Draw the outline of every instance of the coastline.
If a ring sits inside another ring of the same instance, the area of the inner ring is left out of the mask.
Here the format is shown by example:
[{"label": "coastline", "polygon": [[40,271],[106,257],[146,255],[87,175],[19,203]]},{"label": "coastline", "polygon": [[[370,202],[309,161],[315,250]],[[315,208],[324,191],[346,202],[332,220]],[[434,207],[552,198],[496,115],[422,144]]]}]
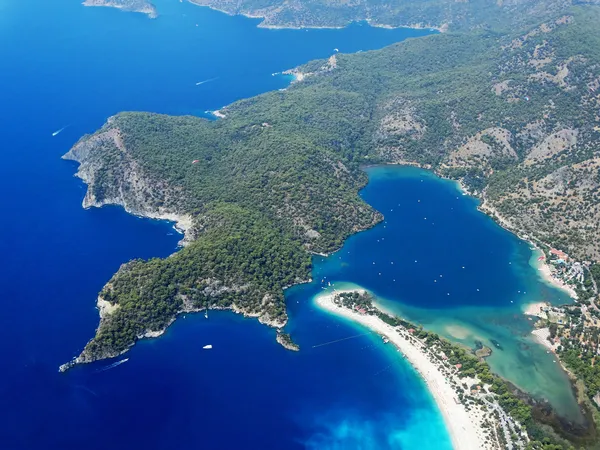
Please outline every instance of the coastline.
[{"label": "coastline", "polygon": [[226,118],[226,114],[225,114],[222,112],[224,108],[220,108],[222,109],[211,111],[205,111],[205,113],[210,114],[218,119],[222,119]]},{"label": "coastline", "polygon": [[[469,191],[460,179],[456,179],[450,178],[441,173],[439,169],[413,161],[402,161],[373,165],[416,167],[427,171],[442,179],[454,182],[462,195],[467,195],[480,201],[477,209],[490,218],[501,227],[521,240],[525,241],[531,246],[533,250],[539,252],[539,254],[544,255],[543,250],[529,236],[522,234],[522,230],[515,226],[507,219],[498,212],[494,207],[490,205],[483,192],[479,195],[474,194]],[[553,276],[550,267],[545,260],[536,262],[538,264],[529,264],[535,269],[542,280],[547,284],[557,288],[567,293],[572,299],[577,300],[578,298],[574,288]],[[368,165],[364,167],[372,167]]]},{"label": "coastline", "polygon": [[336,305],[333,300],[336,294],[347,292],[366,292],[355,289],[322,294],[315,298],[315,304],[322,309],[360,324],[376,333],[386,337],[392,342],[420,375],[426,384],[442,415],[454,449],[459,450],[475,450],[493,448],[483,435],[484,421],[493,420],[480,410],[472,409],[468,410],[458,399],[456,391],[449,380],[454,380],[454,376],[448,373],[444,373],[440,363],[433,362],[422,343],[414,338],[405,330],[392,327],[376,316],[361,314],[348,308]]},{"label": "coastline", "polygon": [[[575,291],[572,287],[565,283],[561,280],[554,277],[550,267],[545,260],[539,261],[536,268],[541,277],[546,283],[556,287],[568,293],[570,297],[576,300],[578,299],[577,295]],[[536,246],[532,243],[537,251],[543,254],[543,252]]]},{"label": "coastline", "polygon": [[535,330],[531,332],[535,341],[542,345],[549,350],[556,354],[556,346],[551,343],[548,339],[550,335],[550,331],[547,327],[545,328],[540,328]]},{"label": "coastline", "polygon": [[146,14],[149,18],[154,19],[158,17],[158,13],[155,7],[150,3],[144,6],[137,8],[128,8],[122,5],[115,3],[110,0],[86,0],[81,3],[87,7],[110,7],[118,9],[123,11],[130,12],[135,12],[139,13]]},{"label": "coastline", "polygon": [[261,21],[256,27],[261,28],[275,30],[285,29],[292,30],[303,30],[312,29],[317,30],[322,29],[326,30],[337,29],[342,29],[356,22],[364,22],[373,28],[394,29],[398,29],[402,28],[420,30],[433,30],[443,34],[448,31],[449,27],[447,23],[440,25],[432,25],[419,23],[404,25],[394,26],[386,24],[375,23],[372,19],[368,18],[357,20],[353,20],[349,21],[343,25],[290,25],[292,24],[283,25],[268,23],[269,18],[266,14],[247,12],[233,12],[215,7],[207,4],[199,3],[193,0],[187,0],[192,4],[199,7],[204,7],[231,16],[240,16]]},{"label": "coastline", "polygon": [[[151,339],[161,337],[167,330],[178,318],[181,314],[190,314],[199,313],[206,310],[201,308],[188,307],[184,305],[169,321],[164,327],[158,330],[147,330],[143,333],[137,336],[137,340],[125,349],[119,352],[108,354],[104,354],[97,357],[89,357],[85,355],[85,347],[79,355],[70,361],[59,366],[59,372],[65,372],[77,365],[91,363],[105,359],[115,358],[129,351],[139,340],[146,339]],[[292,351],[297,351],[300,349],[290,338],[286,339],[282,338],[283,330],[288,320],[287,314],[283,320],[279,320],[272,318],[267,314],[245,310],[234,304],[230,306],[224,307],[211,307],[207,309],[210,311],[228,311],[232,313],[241,315],[247,319],[257,319],[260,324],[273,328],[277,331],[276,342],[285,348]],[[94,335],[97,335],[98,331],[102,325],[103,321],[108,320],[113,313],[119,308],[119,304],[113,304],[98,296],[96,303],[100,321]],[[306,280],[295,284],[309,282],[312,280]],[[88,343],[93,340],[93,337]]]},{"label": "coastline", "polygon": [[[495,207],[491,206],[486,198],[484,193],[479,197],[474,195],[469,192],[460,180],[454,180],[463,194],[471,196],[480,199],[481,203],[478,205],[477,209],[491,218],[500,226],[520,239],[528,243],[534,251],[534,255],[536,258],[535,251],[544,256],[543,250],[528,236],[522,234],[522,230],[515,226],[507,219],[500,214]],[[536,264],[529,264],[535,269],[542,280],[547,284],[564,291],[574,300],[578,299],[577,295],[574,289],[562,281],[553,276],[550,268],[545,259],[541,261],[539,259]]]},{"label": "coastline", "polygon": [[538,317],[543,319],[548,318],[546,314],[543,309],[549,307],[550,304],[546,302],[535,302],[533,303],[524,304],[523,314],[525,315]]},{"label": "coastline", "polygon": [[[528,236],[523,235],[521,230],[504,217],[492,206],[488,202],[484,194],[481,197],[481,203],[478,207],[479,210],[490,217],[503,228],[515,235],[520,239],[529,243],[533,250],[539,252],[539,254],[544,255],[544,253],[538,245]],[[575,300],[578,298],[574,289],[561,280],[557,279],[553,276],[550,268],[544,259],[543,261],[537,261],[537,264],[531,264],[536,270],[541,279],[547,284],[562,290]],[[462,184],[458,182],[462,191],[469,195],[469,193]]]}]

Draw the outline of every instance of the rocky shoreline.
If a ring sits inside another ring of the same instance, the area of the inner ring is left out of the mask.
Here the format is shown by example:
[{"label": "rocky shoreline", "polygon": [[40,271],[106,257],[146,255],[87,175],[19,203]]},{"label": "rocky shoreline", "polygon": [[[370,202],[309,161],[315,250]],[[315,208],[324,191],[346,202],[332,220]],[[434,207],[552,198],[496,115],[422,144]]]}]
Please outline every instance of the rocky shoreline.
[{"label": "rocky shoreline", "polygon": [[318,25],[305,22],[294,24],[288,22],[284,23],[277,20],[276,13],[279,9],[273,9],[265,8],[252,11],[248,10],[242,10],[236,7],[235,9],[228,9],[216,6],[209,0],[187,0],[191,3],[197,6],[205,7],[232,16],[242,16],[247,18],[260,20],[260,24],[256,25],[260,28],[273,29],[291,29],[295,30],[308,29],[342,29],[356,22],[364,21],[373,27],[379,28],[392,29],[404,28],[421,30],[422,29],[434,30],[442,33],[448,31],[449,23],[444,23],[439,25],[420,22],[393,26],[389,24],[381,23],[369,17],[358,18],[354,20],[350,20],[341,25]]},{"label": "rocky shoreline", "polygon": [[[288,321],[278,321],[257,313],[245,311],[234,305],[230,307],[211,307],[207,309],[210,311],[230,311],[236,314],[240,314],[246,318],[257,318],[259,323],[277,329],[277,334],[276,341],[286,349],[294,351],[299,351],[299,346],[293,342],[290,335],[281,331]],[[87,355],[84,350],[79,356],[68,362],[63,364],[59,368],[59,372],[65,372],[77,365],[91,363],[105,359],[115,358],[129,351],[135,345],[135,341],[129,347],[122,351],[108,354],[96,355]],[[137,337],[137,340],[161,337],[180,314],[187,314],[200,313],[206,310],[205,308],[183,308],[169,322],[163,329],[153,331],[148,330]],[[97,308],[99,312],[100,321],[97,331],[102,326],[102,322],[109,319],[111,313],[117,309],[119,305],[113,305],[98,296],[97,304]]]},{"label": "rocky shoreline", "polygon": [[124,11],[141,13],[145,14],[150,18],[158,18],[158,13],[154,5],[148,1],[144,0],[85,0],[83,3],[84,6],[93,7],[110,7],[120,9]]},{"label": "rocky shoreline", "polygon": [[[127,155],[127,150],[124,145],[118,129],[110,127],[114,118],[110,118],[104,128],[95,135],[86,137],[77,142],[62,158],[80,163],[76,174],[88,187],[82,204],[83,208],[100,207],[110,204],[123,207],[128,213],[141,217],[176,222],[175,228],[184,235],[181,245],[189,244],[196,237],[198,232],[194,227],[194,220],[191,215],[165,208],[151,208],[141,199],[145,196],[137,194],[145,189],[153,189],[146,187],[150,184],[144,180],[143,170],[137,166],[134,161],[127,161],[129,171],[124,173],[125,180],[120,180],[120,183],[129,183],[134,189],[115,189],[114,195],[99,200],[94,193],[94,185],[97,171],[101,167],[97,153],[101,153],[105,146],[109,145]],[[213,309],[228,309],[245,317],[258,318],[259,322],[278,330],[277,341],[286,348],[296,351],[300,348],[290,340],[284,339],[281,331],[286,324],[285,320],[274,320],[261,312],[244,310],[235,305],[228,308],[209,308]],[[107,355],[95,355],[91,358],[83,353],[71,362],[61,366],[61,371],[66,370],[76,364],[91,362],[102,359],[118,356],[124,352]],[[118,306],[113,305],[99,297],[97,304],[101,320],[98,328]],[[175,320],[176,316],[171,319],[167,326],[160,330],[148,330],[137,339],[152,338],[162,335],[168,326]],[[184,307],[176,314],[198,312],[198,309]],[[480,210],[494,218],[492,210],[480,206]],[[499,221],[500,225],[514,233],[505,221]],[[458,183],[464,193],[471,195],[459,181]]]}]

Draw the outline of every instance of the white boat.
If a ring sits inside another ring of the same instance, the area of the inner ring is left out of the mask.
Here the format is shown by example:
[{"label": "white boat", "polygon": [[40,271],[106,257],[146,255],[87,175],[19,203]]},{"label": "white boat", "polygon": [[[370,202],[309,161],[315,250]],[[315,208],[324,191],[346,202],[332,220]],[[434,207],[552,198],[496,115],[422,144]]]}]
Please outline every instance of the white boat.
[{"label": "white boat", "polygon": [[98,370],[100,372],[101,372],[112,369],[128,361],[129,359],[130,358],[126,358],[121,360],[104,367]]},{"label": "white boat", "polygon": [[203,349],[212,349],[212,345],[208,344],[208,345],[203,346]]},{"label": "white boat", "polygon": [[53,138],[54,137],[61,133],[62,131],[66,129],[69,125],[66,126],[52,133]]},{"label": "white boat", "polygon": [[197,86],[204,85],[202,84],[208,83],[214,81],[218,79],[218,77],[214,77],[216,78],[213,78],[197,82],[196,85]]}]

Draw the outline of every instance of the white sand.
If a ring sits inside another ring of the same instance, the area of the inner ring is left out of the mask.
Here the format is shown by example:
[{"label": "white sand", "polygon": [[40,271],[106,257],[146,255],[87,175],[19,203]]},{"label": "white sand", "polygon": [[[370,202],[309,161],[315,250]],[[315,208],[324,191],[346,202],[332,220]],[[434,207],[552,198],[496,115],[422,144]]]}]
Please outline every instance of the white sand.
[{"label": "white sand", "polygon": [[577,299],[576,291],[573,288],[562,281],[554,277],[550,268],[548,264],[544,261],[539,261],[538,270],[544,280],[550,284],[555,286],[566,291],[572,298]]},{"label": "white sand", "polygon": [[105,300],[101,297],[99,296],[97,299],[97,307],[99,311],[99,314],[101,319],[106,317],[111,314],[118,309],[119,305],[117,304],[113,304]]},{"label": "white sand", "polygon": [[226,115],[220,110],[216,110],[214,111],[210,111],[211,114],[218,118],[222,119],[226,118]]},{"label": "white sand", "polygon": [[549,304],[544,302],[538,302],[534,303],[528,304],[522,314],[539,317],[545,319],[547,318],[547,314],[541,309],[548,307],[549,307]]},{"label": "white sand", "polygon": [[439,370],[438,365],[430,360],[420,342],[413,338],[405,331],[398,331],[374,315],[363,315],[344,307],[337,306],[333,301],[334,294],[324,294],[314,299],[321,308],[359,323],[380,334],[385,336],[397,347],[423,378],[436,402],[444,420],[455,450],[478,450],[488,448],[489,444],[485,442],[482,425],[483,418],[481,412],[475,410],[467,411],[464,405],[457,403],[458,399],[454,389],[446,379],[445,375]]},{"label": "white sand", "polygon": [[548,339],[549,335],[550,337],[550,332],[549,328],[540,328],[533,331],[532,330],[532,334],[536,340],[538,342],[550,350],[554,352],[555,350],[555,345],[552,344]]}]

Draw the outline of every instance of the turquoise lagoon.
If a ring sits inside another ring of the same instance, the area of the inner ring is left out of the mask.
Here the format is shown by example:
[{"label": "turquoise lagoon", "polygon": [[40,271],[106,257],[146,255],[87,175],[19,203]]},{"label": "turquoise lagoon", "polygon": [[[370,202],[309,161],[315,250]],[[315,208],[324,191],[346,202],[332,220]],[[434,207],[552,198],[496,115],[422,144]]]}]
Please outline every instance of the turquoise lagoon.
[{"label": "turquoise lagoon", "polygon": [[[478,200],[463,194],[457,183],[439,178],[430,172],[412,167],[382,166],[367,169],[370,181],[361,193],[363,199],[382,213],[386,219],[374,228],[350,237],[339,251],[327,257],[316,257],[312,284],[292,288],[288,295],[294,313],[294,298],[315,295],[330,282],[339,288],[344,282],[362,286],[374,294],[383,308],[400,315],[448,338],[472,348],[478,341],[494,350],[488,361],[494,371],[537,398],[548,400],[562,415],[575,421],[582,419],[568,378],[552,354],[532,339],[533,321],[521,312],[527,304],[543,301],[558,304],[571,303],[568,293],[547,284],[540,276],[535,266],[537,253],[524,241],[500,227],[491,218],[477,210]],[[289,329],[294,330],[297,325],[292,322]]]}]

